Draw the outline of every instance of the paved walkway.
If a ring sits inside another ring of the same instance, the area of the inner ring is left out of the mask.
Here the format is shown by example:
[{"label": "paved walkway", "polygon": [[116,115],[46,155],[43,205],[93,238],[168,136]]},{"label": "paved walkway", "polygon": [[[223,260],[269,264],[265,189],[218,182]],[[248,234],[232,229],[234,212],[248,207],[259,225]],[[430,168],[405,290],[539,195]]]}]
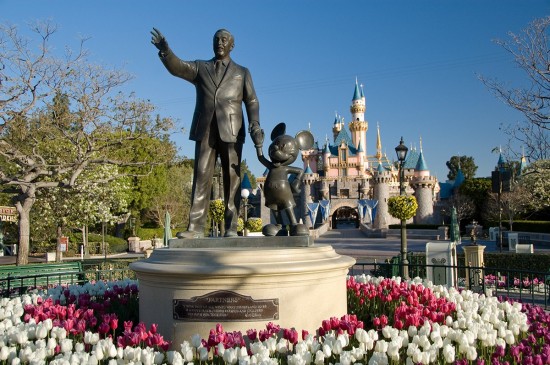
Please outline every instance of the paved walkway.
[{"label": "paved walkway", "polygon": [[[315,244],[327,244],[333,246],[337,253],[353,257],[358,260],[371,261],[375,259],[380,262],[399,254],[401,242],[399,237],[379,238],[368,238],[358,229],[354,228],[353,224],[341,228],[329,231],[315,240]],[[407,239],[408,252],[421,253],[425,253],[426,245],[431,240],[423,239]],[[499,250],[495,242],[489,241],[479,241],[478,243],[486,246],[485,252],[498,252]],[[0,258],[0,265],[15,264],[16,256],[4,256]],[[109,258],[114,258],[143,257],[143,254],[125,253],[126,254],[109,255]],[[45,262],[45,257],[29,257],[29,263]],[[535,253],[540,252],[550,252],[550,248],[544,249],[535,248]],[[64,258],[64,260],[77,260],[81,258],[74,257],[72,258]],[[466,245],[471,242],[467,241],[462,243]],[[503,252],[510,252],[505,247]]]},{"label": "paved walkway", "polygon": [[[371,261],[375,259],[379,262],[392,257],[398,255],[400,251],[401,241],[399,237],[379,238],[367,238],[361,231],[350,226],[349,228],[331,230],[315,240],[315,244],[328,244],[332,245],[337,253],[353,257],[360,260]],[[407,239],[408,252],[425,253],[426,247],[426,243],[431,241],[426,239]],[[480,241],[477,243],[486,246],[485,252],[499,252],[499,249],[494,241]],[[540,252],[550,252],[550,249],[539,249],[535,248],[535,253]],[[471,242],[467,241],[462,243],[464,246]],[[509,252],[506,246],[502,252]],[[459,252],[463,251],[459,249]]]}]

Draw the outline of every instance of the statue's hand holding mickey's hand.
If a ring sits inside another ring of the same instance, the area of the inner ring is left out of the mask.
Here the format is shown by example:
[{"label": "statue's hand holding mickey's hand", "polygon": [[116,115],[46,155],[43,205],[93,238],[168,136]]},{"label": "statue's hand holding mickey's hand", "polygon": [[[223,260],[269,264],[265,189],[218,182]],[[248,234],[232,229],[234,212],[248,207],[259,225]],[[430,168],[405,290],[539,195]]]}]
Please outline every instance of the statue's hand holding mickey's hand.
[{"label": "statue's hand holding mickey's hand", "polygon": [[250,134],[256,148],[262,148],[264,139],[264,131],[259,126],[259,124],[255,124],[252,128],[250,132]]}]

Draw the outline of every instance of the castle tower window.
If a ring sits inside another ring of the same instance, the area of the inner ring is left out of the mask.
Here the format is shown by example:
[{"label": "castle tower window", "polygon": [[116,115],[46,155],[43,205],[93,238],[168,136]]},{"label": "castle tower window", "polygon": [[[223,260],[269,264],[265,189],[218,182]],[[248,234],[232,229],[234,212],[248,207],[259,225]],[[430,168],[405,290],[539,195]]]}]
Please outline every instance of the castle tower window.
[{"label": "castle tower window", "polygon": [[349,189],[340,189],[340,192],[339,197],[341,198],[348,199],[349,197]]}]

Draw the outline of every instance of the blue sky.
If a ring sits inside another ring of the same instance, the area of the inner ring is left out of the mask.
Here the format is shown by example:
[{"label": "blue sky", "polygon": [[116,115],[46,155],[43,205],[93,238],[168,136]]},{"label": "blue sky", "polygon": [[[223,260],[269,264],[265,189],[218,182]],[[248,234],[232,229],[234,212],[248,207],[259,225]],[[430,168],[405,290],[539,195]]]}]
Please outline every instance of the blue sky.
[{"label": "blue sky", "polygon": [[[126,89],[157,105],[161,114],[178,119],[178,127],[173,136],[182,155],[193,157],[193,145],[181,130],[189,128],[194,106],[194,86],[168,74],[158,59],[155,48],[150,42],[150,29],[155,26],[162,32],[177,55],[187,60],[212,58],[212,36],[218,28],[227,28],[235,37],[234,61],[250,68],[260,103],[260,123],[268,135],[276,124],[282,121],[287,123],[287,132],[293,134],[309,126],[319,143],[323,145],[327,133],[330,139],[335,111],[350,121],[349,108],[356,78],[364,85],[367,107],[365,117],[369,124],[367,135],[367,154],[375,153],[376,124],[380,125],[383,149],[392,160],[395,155],[394,149],[402,135],[408,145],[418,146],[421,137],[427,166],[441,181],[445,181],[448,170],[444,163],[455,154],[473,156],[479,168],[476,176],[489,176],[499,157],[490,150],[506,143],[506,138],[499,130],[500,123],[512,123],[523,118],[489,92],[478,79],[478,75],[497,78],[514,86],[525,81],[508,54],[491,40],[507,38],[508,31],[519,32],[535,18],[550,15],[550,2],[539,0],[463,0],[314,1],[281,0],[277,1],[148,1],[0,0],[0,21],[24,27],[29,22],[50,19],[60,27],[54,41],[55,48],[77,47],[79,36],[91,37],[87,43],[93,61],[115,67],[122,66],[135,77]],[[264,169],[256,159],[252,143],[248,138],[243,154],[253,173],[260,176]]]}]

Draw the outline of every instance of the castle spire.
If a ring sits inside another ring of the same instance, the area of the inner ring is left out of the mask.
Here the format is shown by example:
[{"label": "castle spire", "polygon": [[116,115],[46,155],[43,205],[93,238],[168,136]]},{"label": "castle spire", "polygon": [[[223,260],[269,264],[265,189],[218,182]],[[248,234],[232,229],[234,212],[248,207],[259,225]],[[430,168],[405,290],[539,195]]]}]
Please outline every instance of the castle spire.
[{"label": "castle spire", "polygon": [[380,161],[383,155],[382,154],[382,145],[381,140],[379,123],[377,121],[377,140],[376,145],[377,151],[375,157]]}]

